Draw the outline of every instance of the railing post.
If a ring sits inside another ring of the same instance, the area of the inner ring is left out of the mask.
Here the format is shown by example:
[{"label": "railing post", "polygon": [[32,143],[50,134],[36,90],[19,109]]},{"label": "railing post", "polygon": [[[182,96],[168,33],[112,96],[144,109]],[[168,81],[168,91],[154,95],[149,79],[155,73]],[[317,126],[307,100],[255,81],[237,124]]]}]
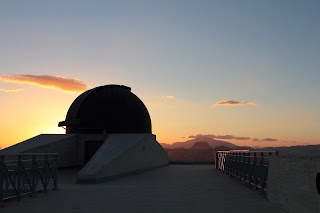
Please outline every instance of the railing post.
[{"label": "railing post", "polygon": [[245,152],[240,152],[239,155],[240,155],[239,166],[239,170],[238,175],[240,180],[244,179],[243,178],[244,161],[244,156]]},{"label": "railing post", "polygon": [[218,151],[216,151],[215,156],[215,168],[218,169],[219,168],[218,164],[219,165],[218,155]]},{"label": "railing post", "polygon": [[44,160],[44,179],[43,177],[44,181],[44,191],[47,192],[48,182],[49,182],[48,179],[49,174],[48,176],[49,171],[48,160],[48,156],[46,153]]},{"label": "railing post", "polygon": [[37,178],[37,172],[35,166],[36,168],[36,155],[32,155],[32,165],[31,169],[32,173],[31,177],[32,181],[31,179],[32,188],[31,193],[33,197],[35,195],[37,179],[36,176]]},{"label": "railing post", "polygon": [[21,165],[20,167],[21,163],[21,155],[18,155],[17,168],[17,183],[16,181],[17,187],[17,200],[20,201],[21,191]]},{"label": "railing post", "polygon": [[224,156],[223,167],[223,171],[228,174],[229,166],[229,152],[225,151],[227,152],[224,152]]},{"label": "railing post", "polygon": [[4,169],[4,157],[2,154],[0,157],[0,205],[3,206],[4,198],[4,174],[5,176],[4,172],[5,174]]},{"label": "railing post", "polygon": [[57,190],[58,189],[57,184],[57,168],[58,158],[58,154],[56,154],[55,153],[54,158],[55,156],[54,163],[52,170],[53,169],[52,173],[53,171],[53,176],[52,174],[54,185],[54,190]]},{"label": "railing post", "polygon": [[264,165],[263,165],[264,163],[263,152],[260,153],[260,159],[261,157],[258,168],[257,169],[256,175],[255,186],[257,187],[259,183],[259,180],[261,180],[260,176],[261,172],[261,169],[262,171]]},{"label": "railing post", "polygon": [[236,173],[235,174],[236,178],[240,178],[240,164],[241,166],[240,162],[241,158],[240,157],[240,152],[236,152]]},{"label": "railing post", "polygon": [[249,151],[246,155],[246,162],[244,174],[244,178],[243,178],[244,180],[245,185],[246,183],[246,181],[249,180],[249,171],[251,159],[251,154]]},{"label": "railing post", "polygon": [[249,186],[253,183],[254,179],[254,175],[256,164],[256,152],[252,153],[254,154],[254,158],[252,163],[251,170],[249,177]]},{"label": "railing post", "polygon": [[267,176],[268,174],[269,164],[269,160],[272,155],[272,153],[271,152],[267,153],[269,154],[267,161],[267,165],[265,171],[264,177],[262,185],[262,190],[266,191]]}]

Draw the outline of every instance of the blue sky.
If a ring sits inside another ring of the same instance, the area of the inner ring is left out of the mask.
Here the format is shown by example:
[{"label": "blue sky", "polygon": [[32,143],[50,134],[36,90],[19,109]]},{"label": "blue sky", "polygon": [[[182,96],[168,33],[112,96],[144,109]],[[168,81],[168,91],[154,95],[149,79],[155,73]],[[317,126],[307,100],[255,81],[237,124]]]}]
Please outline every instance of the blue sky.
[{"label": "blue sky", "polygon": [[[318,82],[320,78],[320,1],[185,1],[179,0],[163,1],[24,1],[0,1],[0,74],[5,75],[27,74],[34,75],[49,75],[80,79],[92,87],[112,83],[129,85],[146,104],[152,116],[154,131],[164,142],[172,142],[184,136],[199,134],[230,134],[261,138],[270,137],[293,140],[318,142],[320,138],[318,131],[320,118],[320,87]],[[222,100],[257,102],[256,106],[244,106],[234,107],[224,106],[211,108],[211,106]],[[25,89],[21,93],[27,94],[26,85],[0,81],[0,88],[16,87]],[[60,108],[66,108],[78,94],[63,94],[64,102]],[[42,87],[28,86],[36,96],[43,94]],[[10,101],[11,94],[1,92],[0,102]],[[175,100],[164,100],[163,96],[175,96]],[[19,102],[19,98],[16,94],[15,101]]]}]

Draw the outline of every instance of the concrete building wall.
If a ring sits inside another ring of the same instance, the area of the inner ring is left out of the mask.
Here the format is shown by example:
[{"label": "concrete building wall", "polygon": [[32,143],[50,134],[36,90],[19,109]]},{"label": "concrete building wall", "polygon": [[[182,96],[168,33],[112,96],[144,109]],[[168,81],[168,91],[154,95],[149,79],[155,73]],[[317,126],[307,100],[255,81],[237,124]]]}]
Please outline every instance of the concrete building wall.
[{"label": "concrete building wall", "polygon": [[167,153],[156,140],[155,135],[149,134],[111,134],[97,152],[78,174],[78,182],[90,182],[95,183],[110,178],[137,172],[161,166],[168,165],[168,160]]},{"label": "concrete building wall", "polygon": [[318,172],[320,172],[320,159],[304,158],[272,157],[270,160],[268,176],[268,187],[267,198],[271,201],[278,204],[290,212],[295,213],[316,213],[320,212],[320,196],[317,190],[316,185],[316,177]]},{"label": "concrete building wall", "polygon": [[86,141],[99,140],[105,140],[108,135],[100,134],[41,134],[27,140],[4,149],[0,150],[0,154],[7,154],[30,153],[58,153],[58,166],[60,167],[81,166],[85,164],[84,156],[85,154],[84,146]]},{"label": "concrete building wall", "polygon": [[59,167],[63,167],[74,166],[79,165],[79,159],[76,151],[78,148],[77,139],[77,135],[72,134],[68,135],[62,134],[43,134],[36,136],[20,143],[14,145],[0,151],[0,154],[7,154],[30,153],[58,153],[58,163]]}]

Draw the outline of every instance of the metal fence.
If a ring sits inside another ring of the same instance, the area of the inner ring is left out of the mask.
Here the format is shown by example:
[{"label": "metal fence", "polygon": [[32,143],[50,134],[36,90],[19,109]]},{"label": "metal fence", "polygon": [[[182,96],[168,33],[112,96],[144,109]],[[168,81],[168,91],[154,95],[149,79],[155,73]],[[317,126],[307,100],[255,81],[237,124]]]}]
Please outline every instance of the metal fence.
[{"label": "metal fence", "polygon": [[0,204],[3,205],[4,201],[11,198],[15,198],[18,200],[20,200],[22,196],[27,195],[34,196],[37,192],[42,191],[47,191],[49,186],[52,185],[54,190],[57,189],[57,160],[58,154],[52,153],[38,154],[40,153],[32,154],[6,154],[0,155]]},{"label": "metal fence", "polygon": [[216,152],[216,163],[215,165],[217,169],[226,173],[242,181],[246,184],[262,191],[265,192],[267,191],[267,178],[269,162],[269,158],[272,156],[277,156],[279,152],[273,151],[270,152],[266,151],[261,152],[257,151],[243,151],[237,150],[239,151],[220,151]]},{"label": "metal fence", "polygon": [[167,149],[169,163],[176,164],[174,163],[181,164],[213,164],[214,162],[214,151],[212,150],[169,150]]}]

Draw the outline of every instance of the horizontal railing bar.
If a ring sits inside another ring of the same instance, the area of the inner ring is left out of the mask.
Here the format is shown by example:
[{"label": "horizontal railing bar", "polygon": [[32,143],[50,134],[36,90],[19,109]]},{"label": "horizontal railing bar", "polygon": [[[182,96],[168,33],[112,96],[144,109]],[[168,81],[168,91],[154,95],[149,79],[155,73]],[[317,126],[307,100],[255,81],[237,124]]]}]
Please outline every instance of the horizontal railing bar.
[{"label": "horizontal railing bar", "polygon": [[58,155],[58,153],[21,153],[17,154],[11,153],[1,153],[0,156],[30,156],[34,155],[38,156],[53,155]]}]

